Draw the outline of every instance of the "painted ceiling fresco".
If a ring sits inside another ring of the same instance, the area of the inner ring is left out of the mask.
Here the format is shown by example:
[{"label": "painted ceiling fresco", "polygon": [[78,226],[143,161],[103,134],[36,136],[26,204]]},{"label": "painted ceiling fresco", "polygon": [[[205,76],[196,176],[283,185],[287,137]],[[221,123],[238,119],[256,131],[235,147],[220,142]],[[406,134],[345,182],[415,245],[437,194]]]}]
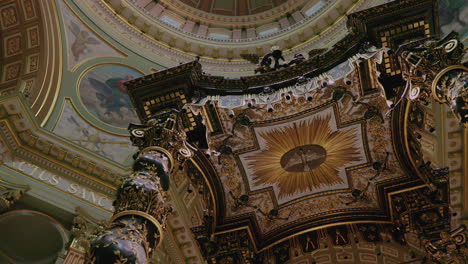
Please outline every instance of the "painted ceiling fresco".
[{"label": "painted ceiling fresco", "polygon": [[288,1],[286,0],[181,0],[186,4],[195,8],[202,10],[206,12],[224,15],[236,16],[243,15],[248,15],[257,13],[268,10],[276,6],[278,6]]},{"label": "painted ceiling fresco", "polygon": [[361,135],[361,124],[354,125],[338,129],[333,107],[330,105],[309,116],[281,125],[276,124],[274,119],[272,123],[262,124],[258,127],[254,126],[255,135],[260,149],[240,154],[239,156],[252,191],[263,189],[272,186],[279,205],[291,201],[307,194],[319,194],[320,192],[344,189],[349,186],[345,170],[367,162]]},{"label": "painted ceiling fresco", "polygon": [[[2,167],[17,171],[32,179],[27,183],[44,189],[62,188],[65,192],[62,197],[74,202],[73,206],[90,206],[93,200],[90,194],[106,193],[106,211],[111,209],[112,187],[117,186],[119,176],[128,172],[130,160],[135,148],[131,146],[126,130],[128,123],[139,123],[123,85],[125,81],[140,77],[150,68],[163,69],[152,56],[144,56],[155,49],[168,58],[173,65],[195,59],[193,55],[176,55],[174,49],[165,50],[151,42],[159,37],[179,48],[185,47],[214,57],[217,50],[188,45],[185,40],[154,34],[148,42],[139,41],[145,34],[121,21],[115,22],[100,8],[98,13],[107,24],[101,23],[85,7],[110,1],[41,1],[23,0],[0,3],[0,27],[5,36],[0,87],[3,103],[14,98],[18,110],[7,107],[10,120],[1,122],[3,126],[21,127],[8,134],[8,144],[0,140],[0,160],[9,163]],[[376,184],[404,176],[391,143],[391,125],[374,112],[385,113],[389,108],[377,89],[369,93],[363,91],[357,70],[345,64],[320,77],[328,84],[314,80],[311,85],[295,87],[290,91],[261,95],[255,99],[237,96],[227,97],[213,103],[225,133],[213,133],[208,136],[210,158],[223,185],[227,220],[247,216],[254,218],[262,234],[271,234],[288,228],[294,223],[313,221],[314,217],[341,211],[371,213],[381,213]],[[198,192],[187,193],[191,186],[180,172],[174,176],[174,191],[171,196],[180,211],[173,217],[163,250],[180,263],[188,259],[194,263],[201,258],[188,226],[202,223],[203,215]],[[188,5],[220,15],[250,15],[277,7],[287,1],[265,0],[226,1],[184,0]],[[442,36],[453,30],[460,32],[462,40],[467,37],[467,4],[461,0],[439,0],[439,11]],[[459,151],[446,159],[453,169],[458,169],[459,179],[463,178],[459,154],[464,135],[453,136],[451,129],[449,149]],[[208,72],[241,69],[243,62],[213,62],[210,67],[203,67]],[[423,138],[422,143],[430,154],[436,156],[439,149]],[[82,192],[67,196],[68,183],[79,184]],[[304,252],[311,250],[312,244],[305,234],[301,238]],[[344,32],[333,30],[325,31],[321,36],[333,39]],[[250,197],[246,206],[239,206],[235,199],[247,193]],[[54,178],[52,173],[39,174],[41,167],[48,167],[63,178]],[[95,204],[95,210],[102,219],[110,215]],[[357,1],[357,7],[366,7],[379,1]],[[322,16],[325,20],[338,21],[338,14]],[[462,191],[454,194],[452,201],[462,202]],[[18,148],[13,138],[16,133],[23,140]],[[122,36],[128,38],[129,45],[119,45]],[[232,153],[221,151],[227,145],[232,147]],[[44,160],[29,156],[33,150]],[[317,45],[332,43],[317,38]],[[382,171],[376,170],[375,163],[385,166]],[[147,25],[137,19],[135,27]],[[31,163],[20,169],[23,159]],[[255,46],[248,52],[263,52]],[[120,31],[122,35],[112,33],[109,29]],[[236,56],[220,52],[218,56]],[[453,186],[463,186],[460,179]],[[290,26],[283,20],[281,28]],[[362,195],[352,195],[357,189]],[[173,253],[180,247],[184,252]],[[271,211],[278,213],[271,218]]]},{"label": "painted ceiling fresco", "polygon": [[104,65],[93,68],[84,74],[79,83],[79,92],[81,100],[88,110],[100,120],[113,126],[122,128],[126,128],[130,122],[139,122],[131,103],[125,87],[124,82],[143,76],[141,73],[126,66],[114,65]]},{"label": "painted ceiling fresco", "polygon": [[97,34],[86,24],[79,18],[74,11],[73,12],[65,1],[60,1],[60,7],[63,19],[65,33],[67,44],[67,51],[68,69],[73,71],[79,65],[85,61],[99,57],[124,57],[122,54],[113,48],[101,37]]},{"label": "painted ceiling fresco", "polygon": [[[139,123],[123,84],[125,81],[143,76],[142,72],[131,66],[133,62],[126,61],[129,56],[122,49],[118,49],[110,43],[106,36],[96,31],[73,4],[67,1],[59,0],[57,4],[63,31],[63,40],[60,44],[64,45],[63,69],[65,73],[61,85],[61,96],[57,98],[54,112],[49,119],[43,121],[52,132],[70,142],[121,166],[126,166],[134,149],[128,139],[126,128],[130,122]],[[33,92],[25,91],[23,92],[34,102]]]},{"label": "painted ceiling fresco", "polygon": [[466,1],[462,0],[439,0],[439,22],[441,26],[441,35],[444,36],[448,35],[451,31],[455,31],[460,34],[460,38],[463,42],[468,36],[468,5]]},{"label": "painted ceiling fresco", "polygon": [[102,131],[93,126],[79,115],[68,100],[65,101],[61,116],[53,131],[55,133],[78,145],[82,146],[92,152],[103,156],[112,161],[123,164],[129,159],[136,150],[131,144],[127,137],[109,134]]}]

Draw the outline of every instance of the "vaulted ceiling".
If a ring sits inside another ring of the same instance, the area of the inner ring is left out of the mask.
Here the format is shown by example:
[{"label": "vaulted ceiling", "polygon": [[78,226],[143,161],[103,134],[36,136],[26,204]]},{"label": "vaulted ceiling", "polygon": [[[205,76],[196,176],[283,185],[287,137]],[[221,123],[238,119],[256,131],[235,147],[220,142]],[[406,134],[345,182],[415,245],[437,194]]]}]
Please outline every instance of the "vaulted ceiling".
[{"label": "vaulted ceiling", "polygon": [[[274,45],[280,45],[287,60],[297,53],[306,54],[314,48],[330,48],[347,34],[346,22],[348,14],[385,2],[366,0],[359,1],[243,0],[180,1],[68,0],[44,1],[23,0],[19,1],[4,1],[0,4],[2,49],[0,83],[0,178],[30,186],[29,196],[46,204],[34,207],[67,212],[68,216],[78,214],[76,208],[84,208],[102,220],[111,216],[111,203],[121,176],[129,173],[134,150],[128,139],[127,123],[139,121],[122,84],[127,80],[194,60],[198,56],[208,80],[219,80],[209,74],[234,78],[253,74],[254,65],[239,56],[244,53],[262,55]],[[369,107],[364,104],[353,104],[353,96],[385,113],[389,106],[377,93],[364,93],[357,69],[322,89],[317,79],[307,87],[297,87],[290,96],[278,94],[276,100],[265,94],[255,99],[265,103],[252,108],[238,98],[227,98],[202,107],[219,115],[219,126],[208,137],[210,146],[217,150],[207,160],[213,164],[213,173],[219,177],[223,192],[219,194],[220,223],[228,225],[237,221],[247,221],[265,242],[258,241],[259,249],[300,229],[311,229],[310,218],[335,214],[334,208],[339,208],[341,221],[356,212],[364,219],[371,214],[375,221],[387,221],[384,209],[387,203],[377,187],[405,176],[391,142],[391,125],[388,120],[382,123],[379,117],[363,118]],[[174,174],[174,187],[169,196],[177,212],[170,220],[168,234],[158,257],[163,261],[202,263],[202,258],[189,227],[202,223],[204,202],[201,194],[187,191],[192,183],[182,173]],[[463,143],[466,137],[446,110],[433,106],[427,113],[434,126],[443,127],[440,134],[424,131],[422,141],[425,156],[452,167],[452,201],[455,209],[461,212],[467,196],[463,194],[464,156]],[[445,25],[441,28],[446,31],[463,24],[462,8],[442,2]],[[376,199],[353,201],[351,190],[365,188],[370,181],[368,196]],[[386,170],[377,178],[370,180],[376,172],[372,165],[386,160],[392,165],[393,170]],[[236,206],[236,199],[248,194],[249,206]],[[249,119],[249,127],[232,117],[241,114]],[[231,147],[232,154],[219,154],[223,144]],[[279,217],[269,221],[267,215],[276,209]],[[321,131],[320,137],[309,137],[312,128]],[[246,78],[238,81],[239,87],[254,80]],[[297,156],[305,158],[302,163],[290,163]],[[341,99],[336,100],[342,86],[346,90]],[[284,171],[280,176],[270,176],[274,171]],[[263,80],[274,79],[268,74]],[[303,177],[293,177],[297,172]]]},{"label": "vaulted ceiling", "polygon": [[190,6],[209,13],[213,13],[222,15],[233,16],[241,16],[254,14],[262,12],[267,10],[272,9],[288,1],[286,0],[227,0],[223,1],[217,0],[182,0],[180,1]]}]

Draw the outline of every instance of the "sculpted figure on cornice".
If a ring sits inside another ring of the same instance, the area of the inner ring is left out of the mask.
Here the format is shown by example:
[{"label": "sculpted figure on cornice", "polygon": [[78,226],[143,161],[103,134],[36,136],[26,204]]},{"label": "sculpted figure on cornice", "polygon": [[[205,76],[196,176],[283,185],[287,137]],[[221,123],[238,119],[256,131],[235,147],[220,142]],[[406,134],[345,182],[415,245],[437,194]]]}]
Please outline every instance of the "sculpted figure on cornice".
[{"label": "sculpted figure on cornice", "polygon": [[[116,30],[112,33],[121,43],[133,48],[137,47],[142,49],[143,55],[164,66],[169,67],[175,66],[177,62],[185,62],[193,60],[197,56],[201,56],[200,62],[203,64],[205,72],[214,74],[221,73],[232,77],[253,74],[254,67],[246,61],[234,60],[240,57],[241,49],[237,48],[239,40],[234,41],[231,48],[225,50],[226,44],[223,40],[223,45],[211,44],[212,41],[195,40],[189,33],[181,31],[160,23],[156,26],[152,25],[153,21],[145,16],[150,16],[144,8],[133,6],[126,6],[125,10],[131,12],[124,12],[125,16],[118,11],[119,16],[115,16],[116,12],[111,6],[96,0],[89,0],[76,3],[85,13],[94,14],[89,17],[94,17],[94,22],[105,27],[110,27]],[[313,38],[305,43],[285,53],[285,58],[290,59],[297,53],[304,53],[325,43],[335,43],[346,31],[345,19],[340,18],[334,25],[315,36],[310,34],[314,29],[305,34],[309,38]],[[251,52],[257,52],[257,48],[262,47],[264,51],[269,49],[271,42],[266,40],[261,40],[261,43],[251,43],[247,49]],[[352,9],[357,10],[379,4],[379,0],[373,1],[359,1]],[[179,39],[170,48],[162,41],[176,32],[174,39]],[[141,13],[146,14],[141,19],[137,19],[136,23],[130,24],[128,19],[142,17]],[[279,44],[284,47],[289,46],[284,40],[279,40]],[[288,28],[284,33],[286,38],[291,33]],[[308,25],[301,25],[298,29],[304,28]],[[297,38],[302,42],[304,37]],[[165,30],[158,32],[157,28]],[[138,30],[139,26],[146,27]],[[163,28],[168,27],[168,31]]]},{"label": "sculpted figure on cornice", "polygon": [[[25,193],[29,190],[29,185],[22,185],[11,183],[6,181],[0,177],[0,214],[4,212],[9,210],[11,206],[23,197]],[[4,142],[0,139],[0,165],[8,160],[11,160],[12,153],[9,150]]]},{"label": "sculpted figure on cornice", "polygon": [[305,57],[299,53],[295,54],[293,59],[292,59],[287,63],[282,63],[279,61],[285,61],[284,56],[283,58],[283,53],[278,46],[273,46],[270,50],[272,51],[261,57],[261,61],[259,56],[255,54],[241,54],[240,56],[245,59],[251,62],[251,63],[258,64],[258,67],[254,71],[255,74],[259,73],[261,74],[269,72],[276,71],[288,67],[292,65],[298,65],[305,61]]}]

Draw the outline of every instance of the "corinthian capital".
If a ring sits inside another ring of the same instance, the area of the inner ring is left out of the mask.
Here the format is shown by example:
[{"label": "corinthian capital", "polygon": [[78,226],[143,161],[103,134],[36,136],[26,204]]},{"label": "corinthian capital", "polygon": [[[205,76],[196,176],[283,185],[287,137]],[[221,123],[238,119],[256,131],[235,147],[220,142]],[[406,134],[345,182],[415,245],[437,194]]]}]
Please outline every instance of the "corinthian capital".
[{"label": "corinthian capital", "polygon": [[466,51],[463,45],[459,39],[457,33],[453,32],[441,40],[435,40],[417,41],[401,46],[398,51],[403,72],[402,76],[407,82],[406,88],[402,96],[408,96],[409,100],[417,101],[427,104],[431,96],[438,102],[448,104],[459,121],[466,127],[468,127],[468,69],[462,64],[462,60]]}]

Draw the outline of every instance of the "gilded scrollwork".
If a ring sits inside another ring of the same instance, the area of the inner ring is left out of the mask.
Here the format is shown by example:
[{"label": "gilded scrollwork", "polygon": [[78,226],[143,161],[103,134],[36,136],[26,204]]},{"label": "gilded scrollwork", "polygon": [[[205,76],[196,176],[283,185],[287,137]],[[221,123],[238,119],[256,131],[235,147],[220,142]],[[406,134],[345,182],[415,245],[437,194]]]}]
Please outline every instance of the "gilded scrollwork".
[{"label": "gilded scrollwork", "polygon": [[407,84],[401,98],[406,96],[411,100],[420,102],[427,105],[432,97],[437,101],[441,103],[446,103],[451,107],[452,111],[457,118],[464,126],[468,126],[468,87],[467,83],[468,77],[468,70],[465,66],[461,65],[463,57],[466,51],[456,32],[452,32],[442,40],[428,40],[424,42],[418,41],[401,46],[398,53],[401,59],[400,62],[403,70],[402,77],[406,80]]},{"label": "gilded scrollwork", "polygon": [[73,236],[73,240],[70,247],[83,252],[88,252],[90,249],[91,244],[90,244],[92,240],[96,239],[105,229],[109,225],[104,221],[100,221],[96,222],[89,220],[82,216],[78,214],[73,220],[73,224],[70,231]]}]

